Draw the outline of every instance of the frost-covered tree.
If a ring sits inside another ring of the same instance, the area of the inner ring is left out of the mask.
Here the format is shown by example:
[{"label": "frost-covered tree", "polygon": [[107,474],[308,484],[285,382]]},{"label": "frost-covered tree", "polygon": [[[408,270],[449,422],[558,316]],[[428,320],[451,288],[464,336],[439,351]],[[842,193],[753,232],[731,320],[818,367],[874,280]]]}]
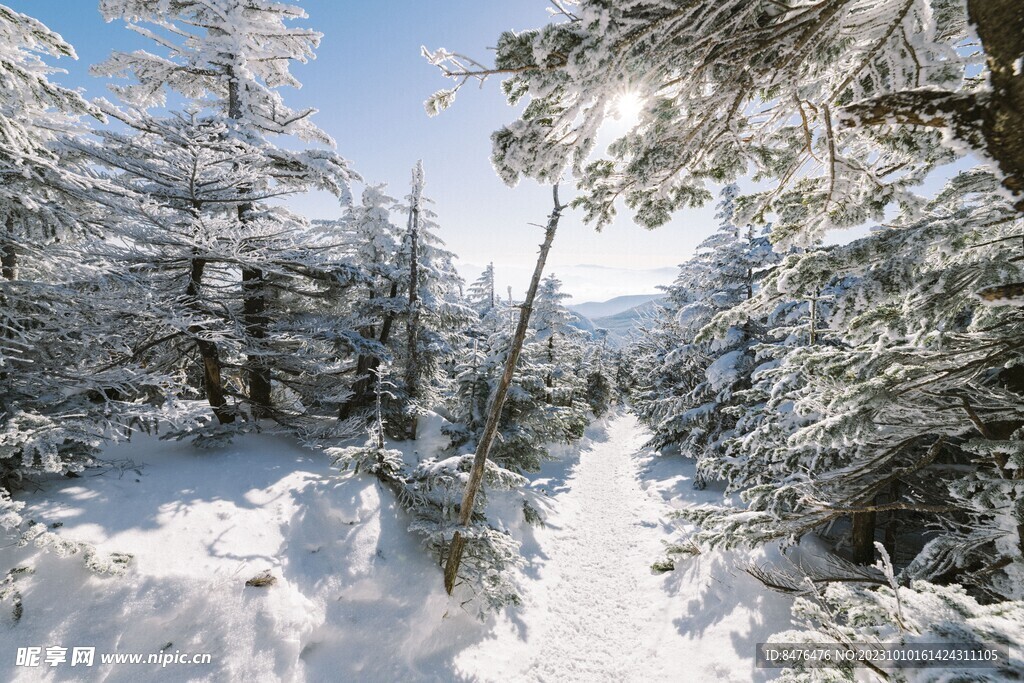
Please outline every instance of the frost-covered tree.
[{"label": "frost-covered tree", "polygon": [[37,20],[0,5],[0,75],[4,90],[0,98],[0,223],[3,233],[0,255],[3,279],[10,281],[18,279],[19,251],[30,251],[80,231],[87,224],[88,214],[80,200],[81,193],[88,190],[89,184],[74,163],[68,163],[67,152],[57,143],[64,135],[82,131],[80,117],[99,114],[78,93],[50,82],[48,76],[61,70],[47,64],[44,57],[77,57],[71,46]]},{"label": "frost-covered tree", "polygon": [[393,222],[391,216],[398,209],[396,200],[385,193],[383,186],[370,186],[363,191],[361,204],[349,208],[342,220],[331,227],[341,232],[351,261],[362,273],[363,285],[349,304],[349,312],[367,345],[358,355],[351,395],[341,407],[340,418],[345,419],[368,406],[375,399],[373,378],[382,361],[389,357],[389,343],[399,314],[405,310],[406,302],[398,288],[404,274],[398,260],[402,232]]},{"label": "frost-covered tree", "polygon": [[702,464],[717,457],[744,412],[738,406],[741,401],[738,393],[750,387],[752,374],[758,364],[755,349],[765,336],[767,323],[763,316],[740,317],[709,339],[700,339],[700,333],[717,316],[752,298],[762,276],[780,257],[772,250],[765,230],[752,225],[740,226],[733,222],[738,186],[731,184],[722,190],[716,218],[720,221],[718,230],[701,243],[692,259],[681,267],[679,276],[668,290],[668,310],[662,320],[669,333],[661,336],[666,346],[655,356],[636,363],[640,383],[634,402],[636,410],[654,429],[652,444],[659,447],[671,444],[685,455],[699,460]]},{"label": "frost-covered tree", "polygon": [[[201,358],[204,391],[221,423],[234,419],[225,399],[224,361],[218,346],[231,340],[245,361],[228,360],[229,365],[242,365],[240,392],[254,416],[283,415],[273,404],[273,381],[285,392],[300,390],[306,403],[321,391],[301,391],[302,387],[323,389],[314,378],[339,375],[338,354],[361,344],[351,332],[335,330],[326,318],[317,318],[315,300],[322,300],[344,284],[351,272],[333,260],[325,246],[311,247],[304,220],[266,202],[273,197],[320,188],[347,198],[348,165],[333,152],[318,150],[291,151],[276,145],[270,137],[286,135],[329,145],[333,142],[309,120],[314,110],[294,111],[286,106],[277,89],[300,84],[289,73],[290,62],[310,60],[321,35],[309,29],[289,27],[288,22],[306,17],[297,6],[259,0],[200,0],[169,3],[152,0],[103,0],[101,10],[108,20],[120,19],[160,47],[165,54],[116,52],[93,70],[99,75],[130,78],[131,83],[112,86],[124,105],[121,109],[102,101],[101,106],[135,132],[135,136],[106,133],[110,146],[93,146],[93,157],[120,174],[120,182],[131,184],[139,205],[133,211],[146,217],[133,226],[175,233],[168,241],[133,242],[161,250],[152,259],[170,259],[178,268],[181,293],[175,299],[184,308],[171,314],[198,317],[183,325]],[[163,114],[170,92],[185,98],[185,113]],[[162,146],[172,167],[163,177],[165,159],[151,153]],[[327,402],[339,406],[343,396],[334,390]],[[297,367],[297,350],[311,352]]]},{"label": "frost-covered tree", "polygon": [[429,207],[431,200],[424,195],[425,177],[421,162],[413,170],[411,188],[404,207],[409,219],[397,259],[400,276],[398,291],[407,295],[402,320],[405,330],[404,346],[394,348],[403,381],[396,395],[391,418],[392,428],[402,430],[410,438],[415,438],[418,415],[434,407],[447,389],[451,375],[451,363],[457,350],[462,347],[465,328],[476,315],[463,301],[463,283],[454,266],[454,255],[444,248],[444,243],[437,235],[436,215]]},{"label": "frost-covered tree", "polygon": [[[74,153],[63,145],[68,136],[83,132],[83,115],[100,116],[79,94],[50,82],[49,76],[57,70],[44,61],[49,57],[76,57],[72,47],[38,21],[0,4],[0,270],[0,499],[24,476],[41,472],[75,472],[106,438],[118,436],[122,405],[114,406],[117,390],[128,382],[131,374],[103,368],[109,351],[120,343],[118,331],[107,326],[103,304],[112,298],[112,287],[98,270],[85,264],[73,248],[83,236],[98,231],[104,210],[90,200],[97,184]],[[18,515],[3,516],[3,526],[17,525]]]},{"label": "frost-covered tree", "polygon": [[749,505],[741,517],[729,511],[701,513],[706,539],[729,543],[801,536],[851,516],[854,559],[870,563],[877,529],[908,578],[961,583],[987,599],[1019,598],[1022,536],[1021,468],[1016,455],[1021,425],[1018,343],[1021,309],[995,301],[988,307],[972,295],[987,282],[1021,277],[1015,258],[1019,250],[1020,220],[1011,204],[1001,197],[993,174],[974,171],[958,175],[928,207],[926,214],[847,245],[792,257],[770,278],[763,294],[764,302],[781,296],[796,298],[809,291],[828,291],[832,299],[821,344],[795,346],[764,369],[756,387],[766,407],[740,427],[746,431],[735,439],[730,478]]},{"label": "frost-covered tree", "polygon": [[495,274],[493,261],[487,266],[478,279],[467,288],[467,299],[469,304],[483,316],[497,305],[497,297],[495,285]]}]

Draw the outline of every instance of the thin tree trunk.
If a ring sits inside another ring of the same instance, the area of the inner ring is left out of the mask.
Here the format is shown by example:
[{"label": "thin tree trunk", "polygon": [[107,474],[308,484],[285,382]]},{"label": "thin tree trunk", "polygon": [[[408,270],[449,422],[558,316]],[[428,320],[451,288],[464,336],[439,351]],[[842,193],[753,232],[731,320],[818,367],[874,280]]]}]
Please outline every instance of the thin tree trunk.
[{"label": "thin tree trunk", "polygon": [[[373,376],[380,364],[379,356],[361,355],[357,361],[357,380],[353,387],[353,396],[342,405],[339,411],[339,419],[347,419],[358,409],[369,405],[370,401]],[[395,316],[393,312],[388,312],[382,325],[380,335],[377,341],[382,347],[387,345],[393,325]],[[393,282],[389,295],[389,299],[394,299],[398,294],[398,284]]]},{"label": "thin tree trunk", "polygon": [[[885,531],[883,544],[890,557],[895,561],[896,553],[896,534],[898,519],[897,520],[898,510],[891,510],[888,514],[885,527]],[[900,496],[900,482],[897,480],[891,484],[889,497],[892,503],[898,501]]]},{"label": "thin tree trunk", "polygon": [[421,188],[414,176],[414,196],[409,219],[410,251],[410,275],[408,299],[407,348],[406,389],[411,412],[407,438],[415,440],[418,422],[418,401],[420,394],[419,322],[418,288],[419,284],[418,262],[419,214],[419,192]]},{"label": "thin tree trunk", "polygon": [[810,302],[809,342],[811,346],[815,345],[817,341],[817,328],[818,298],[819,292],[816,288],[815,293]]},{"label": "thin tree trunk", "polygon": [[494,308],[496,304],[495,297],[495,281],[494,266],[493,261],[489,264],[489,289],[490,309]]},{"label": "thin tree trunk", "polygon": [[[264,284],[264,272],[258,268],[242,268],[243,320],[250,346],[262,347],[267,336],[267,327],[269,320],[266,314],[267,305]],[[254,417],[259,418],[270,416],[272,403],[270,372],[266,365],[266,360],[259,347],[247,354],[246,365],[246,372],[249,388],[249,397]],[[238,212],[241,216],[242,210],[241,206]]]},{"label": "thin tree trunk", "polygon": [[552,369],[554,358],[554,334],[552,333],[548,341],[548,349],[547,353],[548,357],[548,371],[545,378],[545,384],[547,391],[547,404],[554,404],[553,377],[551,367]]},{"label": "thin tree trunk", "polygon": [[875,550],[874,546],[875,534],[876,511],[856,513],[852,514],[852,532],[851,536],[852,554],[851,559],[853,563],[861,565],[868,565],[873,563]]},{"label": "thin tree trunk", "polygon": [[[189,327],[189,332],[196,337],[196,342],[202,362],[204,392],[220,424],[228,424],[234,422],[235,416],[227,404],[221,376],[221,365],[218,348],[215,343],[199,336],[206,331],[201,326],[196,325]],[[198,297],[206,264],[205,259],[193,258],[190,265],[190,275],[186,293],[189,302],[194,308]]]},{"label": "thin tree trunk", "polygon": [[[352,388],[352,396],[343,403],[339,410],[339,419],[344,420],[350,417],[355,409],[364,406],[370,382],[370,376],[371,362],[374,357],[366,354],[360,354],[357,359],[356,372],[357,379]],[[360,331],[361,336],[366,339],[372,339],[376,336],[373,328],[369,327]]]},{"label": "thin tree trunk", "polygon": [[[504,371],[497,387],[489,409],[486,423],[478,445],[460,508],[458,525],[465,528],[470,522],[476,496],[481,485],[487,459],[497,433],[502,410],[525,338],[535,297],[564,206],[559,201],[557,183],[553,188],[554,209],[550,215],[528,292],[520,311],[519,322],[511,343]],[[460,531],[456,530],[452,539],[445,567],[444,580],[446,592],[450,595],[454,587],[466,542]]]},{"label": "thin tree trunk", "polygon": [[9,214],[6,219],[5,232],[2,247],[0,251],[0,266],[3,278],[9,281],[17,279],[18,256],[15,247],[16,241],[14,237],[15,221],[13,214]]}]

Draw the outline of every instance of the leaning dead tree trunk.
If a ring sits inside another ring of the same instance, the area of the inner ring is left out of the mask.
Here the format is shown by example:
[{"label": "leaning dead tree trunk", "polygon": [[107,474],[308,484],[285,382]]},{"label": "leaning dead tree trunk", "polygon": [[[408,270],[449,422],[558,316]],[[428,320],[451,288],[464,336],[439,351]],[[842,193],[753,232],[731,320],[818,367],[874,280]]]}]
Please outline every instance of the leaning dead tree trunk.
[{"label": "leaning dead tree trunk", "polygon": [[[460,508],[459,527],[466,527],[471,519],[475,498],[481,485],[487,459],[497,433],[501,413],[525,338],[534,300],[564,205],[559,203],[558,184],[553,187],[554,208],[549,218],[535,268],[525,301],[521,307],[518,325],[511,344],[504,371],[490,405],[484,429],[478,445]],[[444,573],[445,588],[448,594],[452,593],[467,540],[456,530],[450,546]]]}]

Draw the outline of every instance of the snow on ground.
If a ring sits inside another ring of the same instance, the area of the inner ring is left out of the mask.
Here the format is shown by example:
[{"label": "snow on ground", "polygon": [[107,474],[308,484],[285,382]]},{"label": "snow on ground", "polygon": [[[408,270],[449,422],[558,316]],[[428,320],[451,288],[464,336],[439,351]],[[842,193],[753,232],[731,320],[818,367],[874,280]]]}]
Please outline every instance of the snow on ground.
[{"label": "snow on ground", "polygon": [[[208,452],[147,437],[107,450],[108,466],[81,479],[54,478],[26,497],[26,517],[55,527],[62,537],[95,544],[103,552],[130,552],[136,557],[126,576],[91,575],[79,559],[11,545],[0,548],[0,576],[15,567],[32,566],[35,572],[16,579],[25,610],[19,622],[13,619],[10,599],[0,602],[0,680],[211,681],[508,681],[748,681],[768,678],[752,667],[754,644],[789,624],[788,600],[766,592],[742,570],[756,555],[708,553],[678,563],[676,571],[658,575],[649,568],[679,532],[669,510],[722,496],[690,489],[691,468],[678,458],[656,458],[641,447],[647,436],[631,415],[616,414],[592,426],[581,446],[556,449],[562,458],[546,465],[530,484],[548,523],[542,529],[523,525],[516,500],[493,496],[498,519],[523,542],[523,605],[480,624],[443,593],[440,568],[406,529],[410,520],[372,477],[337,474],[322,456],[268,434],[241,437],[231,446]],[[16,649],[35,647],[96,647],[96,663],[84,673],[81,666],[16,666]],[[101,653],[211,653],[211,664],[100,664]],[[248,587],[245,581],[268,569],[278,581],[272,587]],[[436,426],[429,422],[415,449],[425,458]]]},{"label": "snow on ground", "polygon": [[[24,616],[14,625],[7,602],[0,603],[0,680],[79,680],[82,669],[63,664],[51,669],[15,667],[16,648],[32,646],[96,646],[97,663],[89,673],[88,680],[129,681],[166,680],[255,681],[448,680],[450,649],[479,632],[479,624],[467,616],[442,619],[449,607],[437,566],[406,530],[409,520],[371,477],[339,476],[322,457],[282,439],[262,435],[239,438],[232,446],[215,451],[197,451],[185,443],[166,443],[147,438],[108,450],[107,459],[131,459],[139,469],[112,470],[87,480],[54,480],[30,499],[25,516],[47,524],[64,523],[57,531],[67,538],[94,543],[104,552],[123,551],[135,554],[134,566],[125,577],[92,576],[76,558],[61,558],[32,549],[0,549],[0,571],[31,564],[36,572],[16,582],[23,596]],[[212,654],[212,664],[155,666],[143,664],[98,665],[99,652]],[[245,581],[270,568],[278,583],[266,588],[246,587]]]},{"label": "snow on ground", "polygon": [[[498,619],[492,637],[461,652],[455,660],[460,672],[487,681],[766,681],[768,672],[753,669],[754,645],[789,625],[789,599],[769,593],[742,569],[764,558],[760,553],[709,553],[678,562],[676,571],[660,574],[650,569],[653,562],[665,556],[665,544],[679,537],[679,524],[669,517],[673,508],[721,499],[721,494],[692,490],[692,464],[677,458],[659,458],[642,447],[649,435],[631,414],[616,414],[604,423],[606,434],[594,436],[559,488],[545,528],[537,531],[535,544],[524,544],[528,565],[523,607]],[[543,475],[532,486],[547,485]],[[555,471],[564,461],[548,467]]]}]

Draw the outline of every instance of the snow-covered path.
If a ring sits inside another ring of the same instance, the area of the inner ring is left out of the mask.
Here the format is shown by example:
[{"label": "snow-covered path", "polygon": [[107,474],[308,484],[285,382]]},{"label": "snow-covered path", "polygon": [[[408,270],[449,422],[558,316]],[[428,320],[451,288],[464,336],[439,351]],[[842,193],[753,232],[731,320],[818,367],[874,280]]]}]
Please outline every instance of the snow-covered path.
[{"label": "snow-covered path", "polygon": [[642,445],[644,434],[638,430],[633,415],[624,415],[610,422],[607,440],[584,452],[571,480],[571,493],[563,498],[560,518],[564,525],[547,543],[551,559],[542,576],[543,587],[536,606],[544,612],[543,632],[536,642],[543,643],[532,658],[531,675],[539,680],[564,681],[568,673],[578,680],[625,680],[637,672],[637,660],[645,660],[651,655],[652,625],[663,622],[668,601],[644,601],[653,588],[660,593],[661,578],[651,575],[650,564],[663,553],[661,518],[670,509],[658,504],[639,487],[635,454]]},{"label": "snow-covered path", "polygon": [[492,637],[463,650],[454,660],[459,673],[471,680],[544,682],[669,681],[734,681],[767,680],[771,672],[752,668],[754,644],[789,623],[788,599],[767,592],[742,569],[764,555],[711,552],[683,561],[674,572],[659,574],[650,569],[653,562],[665,556],[665,543],[679,536],[679,525],[670,517],[673,509],[721,499],[721,492],[692,490],[692,462],[678,458],[657,458],[642,446],[650,436],[633,415],[622,412],[607,418],[604,432],[594,435],[561,485],[555,485],[546,527],[536,532],[535,548],[524,542],[524,551],[534,567],[525,573],[524,605],[497,620]]},{"label": "snow-covered path", "polygon": [[[665,578],[650,571],[651,562],[664,555],[667,516],[671,509],[645,492],[639,484],[637,455],[647,436],[632,415],[624,414],[612,417],[607,426],[607,437],[584,450],[565,484],[569,489],[557,497],[555,519],[549,519],[550,532],[542,535],[541,550],[547,557],[537,577],[529,585],[520,622],[465,656],[466,670],[480,675],[482,667],[490,675],[540,681],[601,681],[640,680],[643,672],[655,673],[657,644],[665,629],[674,630],[664,588]],[[500,661],[499,671],[491,668]],[[679,667],[676,660],[668,668]]]}]

